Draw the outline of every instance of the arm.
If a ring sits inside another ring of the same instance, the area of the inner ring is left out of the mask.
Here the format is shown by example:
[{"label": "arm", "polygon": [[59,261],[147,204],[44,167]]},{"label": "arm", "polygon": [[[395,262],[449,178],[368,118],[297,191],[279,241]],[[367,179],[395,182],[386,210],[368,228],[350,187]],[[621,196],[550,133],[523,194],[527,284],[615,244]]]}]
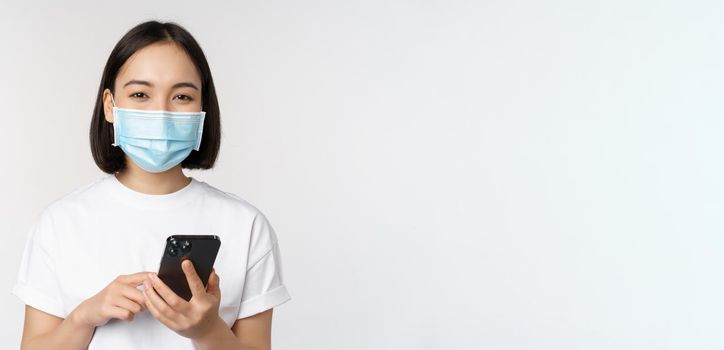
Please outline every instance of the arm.
[{"label": "arm", "polygon": [[25,306],[25,317],[23,333],[21,341],[21,350],[50,349],[63,349],[74,350],[87,349],[93,334],[95,327],[85,326],[76,321],[75,313],[72,313],[65,319],[44,312],[27,305]]},{"label": "arm", "polygon": [[21,344],[21,350],[49,350],[53,349],[74,350],[87,349],[97,326],[105,325],[112,317],[130,322],[137,313],[142,311],[144,302],[142,294],[135,286],[139,285],[148,272],[141,272],[130,275],[122,275],[113,280],[108,286],[92,297],[82,302],[64,319],[39,310],[26,304],[24,328]]},{"label": "arm", "polygon": [[194,341],[199,350],[218,349],[261,350],[271,350],[271,329],[273,308],[252,316],[237,320],[230,330],[223,321],[215,329],[206,336]]},{"label": "arm", "polygon": [[252,316],[237,320],[232,327],[232,330],[235,335],[241,342],[243,344],[254,349],[267,350],[271,350],[271,340],[272,318],[273,308]]}]

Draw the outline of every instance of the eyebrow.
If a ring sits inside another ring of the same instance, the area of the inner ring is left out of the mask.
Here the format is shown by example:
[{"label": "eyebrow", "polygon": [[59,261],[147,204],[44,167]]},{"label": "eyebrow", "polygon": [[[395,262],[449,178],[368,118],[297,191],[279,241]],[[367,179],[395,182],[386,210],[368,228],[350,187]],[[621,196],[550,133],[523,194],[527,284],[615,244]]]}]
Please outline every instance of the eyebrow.
[{"label": "eyebrow", "polygon": [[[172,86],[172,90],[181,87],[189,87],[198,90],[200,89],[194,84],[190,82],[178,82]],[[125,87],[132,84],[142,85],[145,85],[149,87],[150,87],[154,86],[150,82],[142,80],[131,80],[129,81],[122,86]]]}]

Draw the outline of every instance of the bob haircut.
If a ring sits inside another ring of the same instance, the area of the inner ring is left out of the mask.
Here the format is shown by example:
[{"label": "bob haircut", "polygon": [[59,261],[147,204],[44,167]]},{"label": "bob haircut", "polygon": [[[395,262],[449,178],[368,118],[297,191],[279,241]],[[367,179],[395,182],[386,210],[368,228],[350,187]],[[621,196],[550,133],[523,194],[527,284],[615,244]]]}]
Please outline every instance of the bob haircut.
[{"label": "bob haircut", "polygon": [[118,147],[112,146],[114,138],[113,125],[105,119],[104,106],[102,98],[104,90],[108,89],[115,94],[114,89],[116,77],[123,64],[137,51],[151,44],[162,41],[174,42],[184,49],[196,67],[201,77],[202,111],[206,111],[202,135],[202,140],[198,151],[192,150],[188,157],[180,163],[183,169],[209,169],[213,167],[219,151],[221,134],[219,106],[210,69],[204,54],[198,43],[187,30],[175,23],[171,22],[161,23],[157,21],[149,21],[140,24],[128,31],[120,40],[111,52],[104,69],[90,126],[90,142],[92,154],[95,162],[102,171],[111,174],[118,172],[126,167],[126,160],[124,152]]}]

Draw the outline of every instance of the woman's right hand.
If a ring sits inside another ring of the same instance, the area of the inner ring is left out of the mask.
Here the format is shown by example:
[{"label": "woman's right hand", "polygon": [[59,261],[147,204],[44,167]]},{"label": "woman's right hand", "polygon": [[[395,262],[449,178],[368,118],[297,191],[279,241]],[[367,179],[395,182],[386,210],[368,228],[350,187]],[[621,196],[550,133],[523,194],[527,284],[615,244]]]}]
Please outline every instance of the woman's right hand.
[{"label": "woman's right hand", "polygon": [[134,316],[145,309],[145,298],[142,292],[136,288],[147,278],[148,272],[140,272],[135,274],[125,275],[120,275],[98,293],[90,298],[80,303],[73,311],[73,318],[82,325],[93,327],[105,325],[111,318],[115,318],[127,321],[133,320]]}]

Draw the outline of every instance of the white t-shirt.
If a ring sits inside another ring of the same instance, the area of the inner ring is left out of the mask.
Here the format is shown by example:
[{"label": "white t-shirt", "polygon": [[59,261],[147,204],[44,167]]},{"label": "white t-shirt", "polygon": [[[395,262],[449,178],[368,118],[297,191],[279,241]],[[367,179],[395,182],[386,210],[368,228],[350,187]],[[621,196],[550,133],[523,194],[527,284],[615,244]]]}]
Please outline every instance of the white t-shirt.
[{"label": "white t-shirt", "polygon": [[[118,276],[145,271],[157,272],[168,236],[184,234],[217,235],[222,242],[214,266],[220,278],[221,298],[219,312],[221,318],[231,327],[235,321],[275,307],[291,299],[283,282],[281,258],[277,236],[264,215],[256,208],[236,195],[225,192],[193,178],[187,186],[171,194],[159,195],[144,194],[126,187],[113,175],[107,175],[50,203],[37,218],[29,232],[16,283],[11,291],[26,304],[63,319],[83,301],[98,293]],[[146,309],[129,322],[113,318],[105,325],[97,327],[88,350],[139,349],[194,349],[191,339],[179,335],[161,323]]]}]

